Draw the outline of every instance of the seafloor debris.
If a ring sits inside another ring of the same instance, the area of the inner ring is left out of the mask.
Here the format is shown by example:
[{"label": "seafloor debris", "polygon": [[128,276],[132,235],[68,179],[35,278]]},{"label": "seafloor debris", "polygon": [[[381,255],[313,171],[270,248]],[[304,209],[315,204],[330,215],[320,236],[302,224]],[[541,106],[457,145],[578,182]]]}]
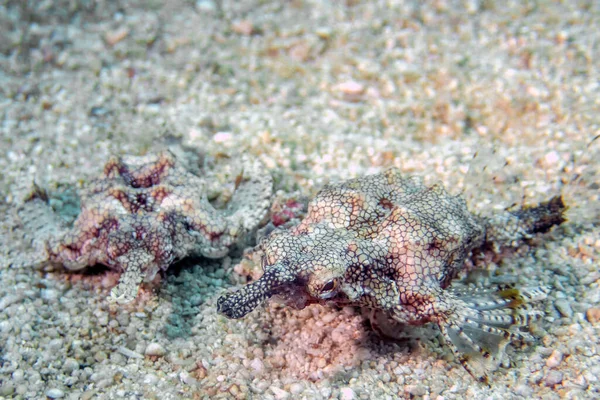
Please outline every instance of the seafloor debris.
[{"label": "seafloor debris", "polygon": [[76,270],[99,263],[123,271],[118,284],[111,292],[111,297],[120,302],[128,302],[136,297],[140,283],[144,280],[152,280],[158,271],[167,269],[172,262],[188,255],[197,254],[212,258],[224,257],[236,243],[244,240],[263,220],[269,207],[272,190],[272,178],[259,162],[242,160],[243,172],[238,176],[233,194],[223,209],[215,209],[207,199],[207,182],[202,178],[189,172],[178,163],[172,153],[166,152],[139,157],[135,156],[114,157],[105,165],[103,178],[91,183],[81,194],[81,212],[70,231],[59,238],[49,241],[47,248],[49,260],[63,264],[67,269]]},{"label": "seafloor debris", "polygon": [[218,300],[218,311],[231,318],[241,318],[274,294],[283,297],[287,304],[300,308],[312,303],[332,302],[336,304],[365,306],[372,309],[372,324],[382,332],[394,330],[389,322],[408,324],[436,323],[447,342],[468,370],[474,373],[466,361],[472,358],[483,370],[474,371],[479,376],[485,376],[487,360],[501,358],[505,345],[512,339],[528,339],[529,335],[519,329],[527,326],[536,313],[529,310],[528,304],[546,298],[546,288],[516,288],[507,285],[495,288],[463,289],[449,287],[452,279],[463,269],[468,256],[477,249],[490,249],[499,245],[509,245],[562,223],[565,207],[560,196],[538,206],[500,214],[491,219],[471,215],[461,197],[449,195],[441,185],[425,187],[419,179],[402,177],[397,169],[391,169],[386,172],[325,187],[310,204],[307,216],[299,225],[287,230],[276,230],[261,244],[263,277],[233,293],[226,294]]}]

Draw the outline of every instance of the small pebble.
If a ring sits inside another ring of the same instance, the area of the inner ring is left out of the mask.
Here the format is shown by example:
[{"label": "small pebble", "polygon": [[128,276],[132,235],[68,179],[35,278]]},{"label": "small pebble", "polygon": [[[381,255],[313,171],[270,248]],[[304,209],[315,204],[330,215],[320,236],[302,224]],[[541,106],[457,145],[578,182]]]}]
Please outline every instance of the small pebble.
[{"label": "small pebble", "polygon": [[94,390],[88,390],[81,395],[80,400],[89,400],[93,398],[95,394],[96,394]]},{"label": "small pebble", "polygon": [[6,397],[10,396],[14,393],[15,389],[15,388],[12,382],[4,382],[0,387],[0,395],[2,396],[6,396]]},{"label": "small pebble", "polygon": [[217,132],[213,137],[213,141],[216,143],[221,143],[219,144],[227,143],[231,143],[233,139],[233,136],[231,132]]},{"label": "small pebble", "polygon": [[273,393],[276,399],[279,400],[284,400],[288,398],[289,398],[289,393],[286,391],[275,386],[271,386],[270,389]]},{"label": "small pebble", "polygon": [[555,370],[550,370],[552,371],[549,371],[546,377],[545,382],[546,386],[554,386],[561,383],[563,379],[563,373],[559,371]]},{"label": "small pebble", "polygon": [[196,8],[200,11],[211,12],[216,10],[216,6],[214,2],[209,0],[201,0],[196,2]]},{"label": "small pebble", "polygon": [[61,339],[52,339],[48,344],[48,350],[52,351],[53,352],[57,351],[62,348],[63,344],[63,340]]},{"label": "small pebble", "polygon": [[546,154],[544,157],[545,166],[550,167],[554,165],[558,162],[560,161],[560,155],[555,151],[551,151],[551,152]]},{"label": "small pebble", "polygon": [[385,383],[387,383],[391,381],[391,377],[389,373],[385,372],[382,376],[381,374],[381,380]]},{"label": "small pebble", "polygon": [[425,388],[421,385],[409,384],[411,385],[405,385],[404,390],[408,393],[414,396],[422,396],[426,394]]},{"label": "small pebble", "polygon": [[115,383],[114,382],[112,378],[110,379],[104,379],[97,382],[96,383],[96,387],[100,389],[102,388],[106,388],[111,386]]},{"label": "small pebble", "polygon": [[180,381],[188,385],[195,385],[197,382],[197,380],[190,374],[186,371],[182,371],[179,375]]},{"label": "small pebble", "polygon": [[237,396],[241,393],[239,388],[238,385],[234,384],[229,388],[229,393],[233,395],[234,397]]},{"label": "small pebble", "polygon": [[264,366],[261,360],[257,358],[255,358],[251,363],[250,365],[252,369],[254,369],[257,373],[261,373],[263,371],[264,367]]},{"label": "small pebble", "polygon": [[143,383],[149,386],[154,386],[158,382],[158,378],[156,375],[152,374],[148,374],[144,377],[143,382]]},{"label": "small pebble", "polygon": [[561,362],[563,358],[563,354],[559,351],[558,350],[554,350],[550,356],[546,361],[546,366],[550,368],[554,368],[558,366]]},{"label": "small pebble", "polygon": [[529,376],[529,382],[535,385],[539,384],[543,378],[543,372],[541,371],[538,372],[533,374]]},{"label": "small pebble", "polygon": [[560,300],[556,300],[554,304],[556,308],[563,317],[571,318],[573,315],[573,311],[570,304],[567,300],[563,299],[558,299]]},{"label": "small pebble", "polygon": [[112,352],[109,357],[112,363],[117,364],[124,364],[126,360],[124,356],[120,353],[116,352]]},{"label": "small pebble", "polygon": [[102,351],[99,351],[94,354],[94,358],[97,362],[101,362],[107,359],[107,355],[106,353]]},{"label": "small pebble", "polygon": [[322,28],[318,28],[315,32],[318,37],[322,39],[328,39],[331,37],[332,33],[332,29],[328,27],[320,27]]},{"label": "small pebble", "polygon": [[519,385],[515,387],[515,392],[516,394],[525,398],[531,398],[534,392],[531,386],[530,386],[523,384]]},{"label": "small pebble", "polygon": [[122,28],[112,31],[107,32],[104,36],[105,41],[108,45],[113,46],[125,39],[129,34],[129,29],[122,27]]},{"label": "small pebble", "polygon": [[106,379],[108,378],[108,374],[107,376],[106,371],[98,371],[100,372],[96,372],[92,373],[89,377],[89,380],[96,383]]},{"label": "small pebble", "polygon": [[263,380],[261,381],[260,381],[253,387],[253,391],[260,394],[264,393],[269,387],[269,383]]},{"label": "small pebble", "polygon": [[248,36],[250,35],[254,32],[254,28],[253,23],[247,20],[241,20],[232,24],[231,28],[235,33]]},{"label": "small pebble", "polygon": [[198,294],[192,296],[189,301],[191,306],[197,306],[201,304],[203,299],[203,296]]},{"label": "small pebble", "polygon": [[22,396],[23,395],[27,392],[28,388],[29,387],[25,384],[18,385],[15,389],[9,381],[6,386],[12,391],[12,390],[16,391],[16,393]]},{"label": "small pebble", "polygon": [[600,308],[589,308],[586,313],[587,320],[591,323],[594,324],[600,321]]},{"label": "small pebble", "polygon": [[117,351],[125,356],[131,358],[143,359],[143,357],[141,354],[127,348],[123,346],[121,346],[117,348]]},{"label": "small pebble", "polygon": [[353,96],[360,95],[364,90],[364,86],[361,84],[357,82],[353,81],[346,81],[335,86],[335,89],[340,91],[346,95]]},{"label": "small pebble", "polygon": [[349,387],[345,387],[340,389],[340,400],[352,400],[356,398],[356,397],[355,393],[353,389]]},{"label": "small pebble", "polygon": [[64,396],[64,392],[61,390],[57,388],[53,388],[46,391],[46,395],[48,398],[55,399],[63,398]]},{"label": "small pebble", "polygon": [[326,324],[328,324],[337,318],[337,314],[335,313],[328,313],[322,317],[322,322]]},{"label": "small pebble", "polygon": [[330,397],[332,390],[332,388],[330,387],[323,387],[320,389],[320,393],[323,397],[328,398]]},{"label": "small pebble", "polygon": [[158,343],[153,342],[153,343],[148,344],[148,345],[145,350],[145,355],[150,356],[163,356],[167,353],[163,346]]},{"label": "small pebble", "polygon": [[295,383],[291,385],[290,386],[290,390],[291,394],[296,395],[297,395],[301,394],[304,390],[304,385],[301,383]]},{"label": "small pebble", "polygon": [[346,333],[343,329],[342,329],[337,328],[332,331],[331,336],[331,340],[335,343],[342,343],[348,339]]},{"label": "small pebble", "polygon": [[40,297],[45,300],[49,301],[53,301],[57,299],[59,297],[59,293],[57,290],[53,289],[42,289],[40,293]]},{"label": "small pebble", "polygon": [[24,377],[24,373],[23,370],[19,369],[16,369],[12,374],[12,380],[14,383],[18,383],[22,381]]},{"label": "small pebble", "polygon": [[67,358],[64,362],[62,368],[63,371],[68,374],[72,373],[74,371],[79,369],[79,362],[72,358]]}]

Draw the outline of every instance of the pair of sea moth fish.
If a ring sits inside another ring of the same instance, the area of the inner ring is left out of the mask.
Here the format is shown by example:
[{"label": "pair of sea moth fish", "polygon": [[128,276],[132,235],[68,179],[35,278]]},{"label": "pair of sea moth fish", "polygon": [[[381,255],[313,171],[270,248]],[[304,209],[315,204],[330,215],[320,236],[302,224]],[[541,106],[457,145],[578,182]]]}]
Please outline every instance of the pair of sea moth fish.
[{"label": "pair of sea moth fish", "polygon": [[[288,305],[299,309],[316,302],[365,307],[370,310],[372,325],[383,334],[393,332],[400,325],[436,324],[449,347],[469,373],[483,380],[490,360],[501,358],[506,344],[514,340],[532,340],[527,328],[541,313],[534,310],[531,304],[544,300],[549,289],[543,287],[518,287],[509,285],[481,288],[458,288],[451,285],[473,254],[516,244],[563,222],[566,208],[559,196],[538,205],[500,213],[490,218],[480,217],[469,212],[463,199],[449,194],[441,185],[425,186],[420,179],[404,177],[393,167],[381,173],[325,186],[309,204],[305,218],[295,226],[272,231],[259,245],[263,274],[261,278],[218,299],[217,311],[230,318],[241,318],[273,296],[283,298]],[[259,163],[247,161],[242,173],[235,178],[235,188],[229,204],[219,211],[206,198],[206,182],[180,166],[172,153],[164,152],[157,155],[115,158],[106,165],[103,178],[93,183],[82,195],[82,210],[71,231],[47,245],[49,259],[74,270],[99,262],[124,272],[112,294],[118,301],[125,302],[135,298],[142,279],[151,280],[158,270],[165,269],[175,260],[195,252],[210,257],[222,257],[242,237],[264,222],[272,192],[272,180]]]}]

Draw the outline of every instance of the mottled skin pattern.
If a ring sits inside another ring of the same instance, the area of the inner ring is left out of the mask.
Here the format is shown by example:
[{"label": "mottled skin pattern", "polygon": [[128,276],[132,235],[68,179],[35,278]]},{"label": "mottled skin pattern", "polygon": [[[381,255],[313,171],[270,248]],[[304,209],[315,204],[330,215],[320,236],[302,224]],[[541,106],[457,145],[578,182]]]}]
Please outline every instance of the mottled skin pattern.
[{"label": "mottled skin pattern", "polygon": [[62,237],[48,245],[50,260],[63,264],[66,268],[75,270],[99,263],[123,271],[119,283],[112,291],[111,296],[119,302],[128,302],[136,297],[140,283],[145,279],[152,280],[158,271],[167,268],[174,261],[193,253],[212,258],[223,257],[238,240],[257,226],[266,215],[272,190],[272,180],[269,174],[262,171],[260,164],[246,161],[243,176],[239,176],[239,184],[227,208],[223,210],[216,210],[207,200],[204,180],[181,167],[171,152],[165,152],[139,157],[129,156],[112,158],[105,166],[103,177],[91,183],[81,194],[81,212],[74,224],[73,228]]},{"label": "mottled skin pattern", "polygon": [[[524,304],[545,298],[544,289],[515,289],[508,287],[462,291],[449,289],[450,282],[464,266],[464,262],[471,252],[487,244],[506,245],[562,222],[563,205],[559,197],[539,206],[501,215],[490,221],[471,214],[460,197],[450,196],[441,185],[426,187],[417,179],[403,178],[397,170],[391,169],[386,172],[325,187],[310,204],[307,216],[299,225],[288,230],[276,230],[261,244],[263,277],[238,291],[221,297],[217,306],[220,313],[232,318],[242,317],[273,295],[281,296],[298,309],[312,303],[327,302],[364,306],[398,323],[409,324],[436,323],[452,349],[465,362],[474,352],[486,358],[499,353],[510,338],[522,336],[516,328],[528,324],[531,314]],[[372,318],[375,323],[383,318]]]}]

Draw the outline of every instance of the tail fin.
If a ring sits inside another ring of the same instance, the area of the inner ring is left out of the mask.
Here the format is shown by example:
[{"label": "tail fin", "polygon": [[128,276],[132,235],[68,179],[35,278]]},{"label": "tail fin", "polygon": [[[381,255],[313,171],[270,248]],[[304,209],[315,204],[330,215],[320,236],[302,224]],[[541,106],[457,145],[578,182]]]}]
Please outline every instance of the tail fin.
[{"label": "tail fin", "polygon": [[550,230],[554,226],[559,225],[566,220],[564,215],[567,210],[567,206],[565,205],[561,196],[556,196],[551,199],[536,206],[527,206],[518,210],[501,213],[487,220],[486,229],[486,242],[502,245],[511,245],[515,242],[520,240],[529,238],[536,233],[544,233]]},{"label": "tail fin", "polygon": [[533,310],[530,304],[545,300],[549,291],[547,287],[523,288],[518,288],[508,285],[504,285],[491,289],[475,289],[471,288],[459,289],[448,288],[449,295],[454,297],[453,301],[456,306],[447,319],[439,324],[444,337],[469,373],[483,381],[487,381],[486,372],[492,370],[502,361],[506,345],[510,342],[516,340],[526,342],[531,342],[535,339],[525,330],[534,321],[542,316],[541,312]]},{"label": "tail fin", "polygon": [[6,246],[0,255],[0,268],[23,268],[38,267],[49,260],[47,248],[47,243],[62,234],[64,230],[63,223],[58,215],[54,212],[49,204],[40,196],[28,198],[24,203],[16,207],[12,207],[6,210],[2,209],[3,214],[0,218],[3,225],[0,229],[0,236],[6,239],[10,246]]}]

